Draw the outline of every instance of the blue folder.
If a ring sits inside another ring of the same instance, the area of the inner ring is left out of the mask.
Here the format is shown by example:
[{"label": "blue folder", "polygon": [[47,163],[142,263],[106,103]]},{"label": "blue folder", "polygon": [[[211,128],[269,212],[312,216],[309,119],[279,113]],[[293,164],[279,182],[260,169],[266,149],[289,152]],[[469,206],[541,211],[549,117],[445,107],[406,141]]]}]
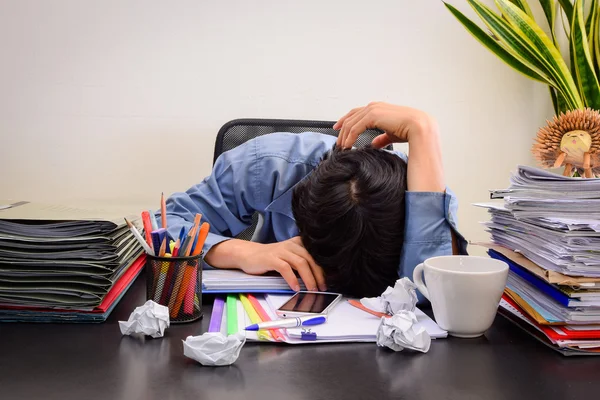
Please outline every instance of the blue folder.
[{"label": "blue folder", "polygon": [[521,266],[500,253],[490,248],[487,253],[493,258],[507,263],[511,271],[518,275],[530,284],[565,307],[572,307],[575,305],[569,303],[576,302],[557,288],[555,285],[549,283],[538,277]]}]

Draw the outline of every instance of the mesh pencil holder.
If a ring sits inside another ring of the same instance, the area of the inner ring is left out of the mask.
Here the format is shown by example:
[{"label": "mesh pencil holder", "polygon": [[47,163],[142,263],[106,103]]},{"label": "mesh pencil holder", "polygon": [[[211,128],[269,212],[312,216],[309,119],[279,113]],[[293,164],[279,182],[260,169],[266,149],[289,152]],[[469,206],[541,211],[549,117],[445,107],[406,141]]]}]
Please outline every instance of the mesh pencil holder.
[{"label": "mesh pencil holder", "polygon": [[200,260],[202,254],[194,256],[186,257],[159,257],[147,255],[146,267],[147,285],[147,299],[168,307],[170,319],[170,323],[183,323],[195,321],[202,317],[202,264]]}]

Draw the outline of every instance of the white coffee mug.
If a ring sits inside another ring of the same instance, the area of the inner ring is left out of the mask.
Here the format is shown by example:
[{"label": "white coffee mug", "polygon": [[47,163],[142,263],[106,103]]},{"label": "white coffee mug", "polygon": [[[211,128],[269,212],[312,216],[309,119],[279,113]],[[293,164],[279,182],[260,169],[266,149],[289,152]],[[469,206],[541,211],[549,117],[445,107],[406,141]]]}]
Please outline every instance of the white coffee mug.
[{"label": "white coffee mug", "polygon": [[[502,294],[506,284],[509,268],[506,263],[492,258],[472,256],[441,256],[427,259],[424,263],[418,265],[413,272],[413,280],[419,291],[430,300],[436,321],[441,328],[447,330],[452,336],[468,338],[481,336],[493,323]],[[425,279],[426,285],[423,281],[423,272]]]}]

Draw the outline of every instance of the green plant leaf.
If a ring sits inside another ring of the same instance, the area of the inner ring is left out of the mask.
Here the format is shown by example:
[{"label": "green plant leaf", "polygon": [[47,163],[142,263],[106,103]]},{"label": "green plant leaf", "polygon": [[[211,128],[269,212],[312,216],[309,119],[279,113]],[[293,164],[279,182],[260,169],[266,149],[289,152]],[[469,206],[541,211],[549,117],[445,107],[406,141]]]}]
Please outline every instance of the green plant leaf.
[{"label": "green plant leaf", "polygon": [[550,66],[550,70],[558,85],[570,107],[575,108],[583,108],[584,104],[578,92],[577,87],[569,70],[560,53],[550,39],[536,23],[526,14],[508,0],[495,0],[497,6],[501,9],[503,14],[509,21],[511,26],[524,40],[528,44],[534,48]]},{"label": "green plant leaf", "polygon": [[483,45],[507,64],[514,69],[520,72],[530,78],[542,82],[548,83],[548,79],[543,77],[531,67],[522,62],[505,49],[494,39],[476,24],[469,19],[452,5],[444,2],[444,4],[449,10],[465,28],[472,35]]},{"label": "green plant leaf", "polygon": [[590,49],[585,27],[583,4],[583,0],[576,0],[574,5],[573,18],[571,21],[571,49],[579,88],[586,106],[596,109],[600,109],[600,86],[595,71],[590,52]]},{"label": "green plant leaf", "polygon": [[[467,0],[469,4],[492,32],[502,43],[503,47],[521,61],[529,64],[539,73],[548,79],[548,83],[559,91],[562,95],[570,108],[578,108],[578,103],[571,92],[578,89],[574,84],[570,88],[565,82],[565,78],[561,76],[553,66],[550,60],[534,47],[525,35],[521,34],[518,30],[514,29],[508,22],[501,18],[479,0]],[[575,97],[580,98],[576,92]]]},{"label": "green plant leaf", "polygon": [[553,42],[558,50],[559,48],[558,42],[557,40],[555,30],[555,21],[556,17],[555,10],[555,5],[554,0],[539,0],[541,6],[546,17],[550,30],[552,36]]},{"label": "green plant leaf", "polygon": [[[593,48],[591,51],[594,53],[594,57],[595,61],[594,63],[597,76],[600,76],[600,19],[600,15],[599,15],[595,24],[593,28],[593,35],[594,39],[591,44],[592,44]],[[598,12],[600,13],[600,9]]]},{"label": "green plant leaf", "polygon": [[508,0],[510,1],[518,7],[524,12],[528,15],[533,19],[534,19],[534,17],[528,4],[526,0]]},{"label": "green plant leaf", "polygon": [[585,30],[587,35],[592,63],[594,65],[595,55],[594,49],[595,43],[598,39],[596,35],[596,27],[598,23],[598,14],[599,10],[598,5],[598,0],[590,0],[589,12],[585,22]]},{"label": "green plant leaf", "polygon": [[558,115],[558,101],[556,93],[556,91],[553,87],[549,86],[549,91],[551,98],[555,115]]},{"label": "green plant leaf", "polygon": [[573,10],[573,6],[570,0],[558,0],[567,17],[568,21],[571,21],[572,19]]}]

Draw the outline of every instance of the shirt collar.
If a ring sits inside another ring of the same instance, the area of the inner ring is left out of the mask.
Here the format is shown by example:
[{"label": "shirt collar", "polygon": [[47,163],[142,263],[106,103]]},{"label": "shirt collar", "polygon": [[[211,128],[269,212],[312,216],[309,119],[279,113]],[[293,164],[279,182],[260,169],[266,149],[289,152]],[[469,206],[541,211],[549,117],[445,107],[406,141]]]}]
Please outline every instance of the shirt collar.
[{"label": "shirt collar", "polygon": [[311,171],[306,175],[298,182],[274,200],[265,208],[265,212],[272,212],[281,214],[286,216],[295,221],[292,210],[292,200],[293,192],[297,185],[298,185],[312,174],[313,171]]}]

